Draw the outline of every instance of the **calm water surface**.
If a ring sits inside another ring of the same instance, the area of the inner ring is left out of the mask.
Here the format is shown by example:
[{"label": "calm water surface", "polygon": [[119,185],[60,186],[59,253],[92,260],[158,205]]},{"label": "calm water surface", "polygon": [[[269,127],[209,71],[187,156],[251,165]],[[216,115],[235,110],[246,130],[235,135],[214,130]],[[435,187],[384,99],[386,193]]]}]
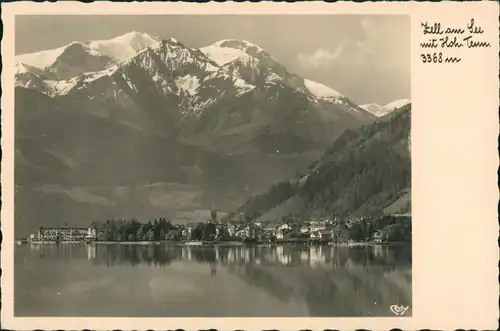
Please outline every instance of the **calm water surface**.
[{"label": "calm water surface", "polygon": [[[395,304],[411,306],[411,248],[407,246],[343,247],[324,246],[314,247],[288,245],[269,247],[252,246],[230,247],[183,247],[120,245],[48,244],[44,245],[23,245],[15,248],[15,300],[14,307],[16,316],[62,316],[195,317],[271,317],[312,316],[323,317],[374,316],[392,316],[389,306]],[[410,307],[405,316],[412,316]]]}]

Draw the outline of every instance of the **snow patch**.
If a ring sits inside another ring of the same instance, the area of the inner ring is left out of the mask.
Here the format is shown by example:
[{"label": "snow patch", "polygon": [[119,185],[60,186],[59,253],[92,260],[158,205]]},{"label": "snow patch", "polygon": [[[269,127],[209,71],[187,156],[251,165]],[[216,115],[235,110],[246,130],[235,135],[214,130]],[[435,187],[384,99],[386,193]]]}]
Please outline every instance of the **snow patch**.
[{"label": "snow patch", "polygon": [[19,63],[15,63],[15,71],[16,75],[20,74],[27,73],[31,72],[27,67],[25,64],[21,63],[17,62]]},{"label": "snow patch", "polygon": [[243,51],[238,49],[224,47],[220,47],[216,45],[212,45],[200,49],[200,51],[206,55],[210,59],[216,63],[220,66],[224,66],[224,65],[234,61],[237,59],[241,59],[245,60],[247,58],[252,57]]},{"label": "snow patch", "polygon": [[225,39],[217,42],[212,45],[225,48],[229,48],[240,49],[244,51],[248,51],[250,49],[257,51],[255,52],[260,52],[264,51],[261,47],[246,40],[229,39]]},{"label": "snow patch", "polygon": [[215,72],[219,70],[220,70],[220,68],[215,66],[212,64],[208,62],[207,62],[205,66],[205,71],[210,72]]},{"label": "snow patch", "polygon": [[200,101],[197,106],[197,108],[201,109],[205,108],[209,106],[217,101],[217,99],[209,98],[203,101]]},{"label": "snow patch", "polygon": [[382,106],[376,103],[362,105],[360,106],[359,107],[365,110],[378,117],[381,117],[386,115],[397,109],[398,109],[412,102],[409,101],[411,100],[405,99],[400,99],[402,100],[397,100],[390,103],[384,106]]},{"label": "snow patch", "polygon": [[138,91],[136,87],[132,82],[128,80],[128,78],[125,73],[122,73],[121,75],[123,79],[132,91],[136,92]]},{"label": "snow patch", "polygon": [[376,103],[372,103],[374,104],[367,104],[359,106],[359,107],[376,116],[379,117],[383,116],[389,113],[391,111],[390,110]]},{"label": "snow patch", "polygon": [[21,62],[26,64],[40,69],[44,69],[48,67],[53,64],[69,45],[51,50],[46,50],[27,54],[17,55],[15,58],[16,62]]},{"label": "snow patch", "polygon": [[233,81],[233,85],[238,89],[238,91],[235,95],[240,96],[251,91],[257,87],[255,86],[247,83],[247,82],[240,78],[235,77]]},{"label": "snow patch", "polygon": [[304,79],[304,83],[309,92],[315,96],[315,97],[322,98],[336,97],[337,98],[343,97],[343,95],[327,86],[317,82],[306,79]]},{"label": "snow patch", "polygon": [[385,105],[384,108],[388,109],[390,111],[403,107],[411,103],[412,102],[408,99],[399,99],[401,100],[396,100]]},{"label": "snow patch", "polygon": [[135,55],[141,50],[158,42],[158,40],[145,33],[140,33],[134,31],[112,39],[106,40],[102,40],[83,42],[73,42],[65,46],[50,50],[45,50],[27,54],[16,55],[16,62],[21,62],[40,69],[44,69],[54,64],[57,59],[67,48],[76,44],[80,44],[90,55],[99,56],[107,56],[116,61],[122,61]]},{"label": "snow patch", "polygon": [[283,81],[283,80],[280,76],[275,73],[270,73],[272,74],[267,75],[265,81],[265,85],[275,85]]},{"label": "snow patch", "polygon": [[368,111],[372,110],[376,110],[384,108],[384,107],[376,103],[374,103],[370,104],[360,105],[359,107],[363,109]]},{"label": "snow patch", "polygon": [[200,80],[195,76],[188,74],[182,77],[178,77],[174,80],[178,88],[192,96],[198,94],[198,90],[200,86]]},{"label": "snow patch", "polygon": [[134,31],[112,39],[92,41],[87,44],[91,49],[99,51],[100,53],[118,61],[123,61],[135,55],[140,51],[158,42],[158,40],[145,33],[140,33]]},{"label": "snow patch", "polygon": [[112,66],[100,71],[92,72],[84,75],[84,80],[82,80],[86,83],[89,83],[98,79],[105,76],[110,76],[115,73],[118,69],[118,67],[116,66]]},{"label": "snow patch", "polygon": [[118,68],[117,66],[113,66],[100,71],[88,73],[72,78],[68,80],[44,80],[50,90],[48,94],[52,96],[57,95],[66,95],[75,88],[80,89],[88,84],[105,76],[110,76],[114,74]]},{"label": "snow patch", "polygon": [[75,78],[71,80],[67,81],[61,81],[49,80],[45,81],[48,87],[49,85],[51,92],[55,95],[65,95],[70,91],[76,86],[78,82]]},{"label": "snow patch", "polygon": [[159,74],[157,70],[154,75],[153,74],[152,79],[156,84],[163,92],[165,95],[168,92],[175,94],[170,87],[167,81],[160,75]]}]

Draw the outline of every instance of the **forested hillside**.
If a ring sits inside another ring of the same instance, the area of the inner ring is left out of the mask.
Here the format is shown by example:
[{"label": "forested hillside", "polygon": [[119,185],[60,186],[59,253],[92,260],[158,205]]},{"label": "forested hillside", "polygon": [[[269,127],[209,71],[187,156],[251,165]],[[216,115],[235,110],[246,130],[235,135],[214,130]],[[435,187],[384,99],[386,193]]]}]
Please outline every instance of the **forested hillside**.
[{"label": "forested hillside", "polygon": [[[379,215],[390,212],[408,212],[410,207],[411,163],[409,145],[410,119],[411,105],[407,105],[371,125],[367,125],[355,130],[346,130],[326,152],[321,159],[311,165],[309,173],[275,186],[265,194],[254,197],[245,203],[238,211],[252,217],[273,218],[291,215],[296,216],[308,216],[347,215],[370,216]],[[274,212],[280,208],[280,213]]]}]

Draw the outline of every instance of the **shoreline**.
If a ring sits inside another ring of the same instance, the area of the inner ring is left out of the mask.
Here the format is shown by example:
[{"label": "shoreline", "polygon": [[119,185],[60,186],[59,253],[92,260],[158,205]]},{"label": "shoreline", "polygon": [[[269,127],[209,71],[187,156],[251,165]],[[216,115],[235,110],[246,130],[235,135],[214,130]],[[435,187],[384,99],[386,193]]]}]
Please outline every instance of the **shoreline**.
[{"label": "shoreline", "polygon": [[[19,245],[27,244],[30,245],[66,245],[70,244],[77,245],[81,244],[84,245],[124,245],[147,246],[166,246],[189,247],[202,247],[225,246],[273,246],[296,245],[303,245],[306,244],[302,242],[292,243],[288,242],[266,243],[257,243],[231,242],[176,242],[154,241],[126,241],[122,242],[110,241],[94,241],[90,242],[80,241],[63,241],[58,243],[51,241],[35,241],[21,242],[17,241]],[[314,243],[309,246],[321,246],[344,247],[378,246],[401,245],[411,245],[411,242],[386,242],[382,243],[360,242],[353,242],[349,243]]]}]

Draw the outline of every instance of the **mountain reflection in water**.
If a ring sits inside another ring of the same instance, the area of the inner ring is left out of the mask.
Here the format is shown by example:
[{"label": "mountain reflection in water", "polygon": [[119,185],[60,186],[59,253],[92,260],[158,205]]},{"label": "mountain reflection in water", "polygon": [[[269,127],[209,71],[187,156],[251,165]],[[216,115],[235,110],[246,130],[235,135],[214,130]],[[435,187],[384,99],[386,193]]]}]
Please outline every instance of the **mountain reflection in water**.
[{"label": "mountain reflection in water", "polygon": [[[180,316],[319,316],[323,317],[374,316],[392,316],[389,307],[394,304],[411,306],[411,246],[385,246],[349,247],[319,246],[313,247],[289,245],[281,246],[191,247],[120,245],[25,245],[16,248],[15,265],[15,314],[25,316]],[[410,308],[404,316],[412,316]]]}]

